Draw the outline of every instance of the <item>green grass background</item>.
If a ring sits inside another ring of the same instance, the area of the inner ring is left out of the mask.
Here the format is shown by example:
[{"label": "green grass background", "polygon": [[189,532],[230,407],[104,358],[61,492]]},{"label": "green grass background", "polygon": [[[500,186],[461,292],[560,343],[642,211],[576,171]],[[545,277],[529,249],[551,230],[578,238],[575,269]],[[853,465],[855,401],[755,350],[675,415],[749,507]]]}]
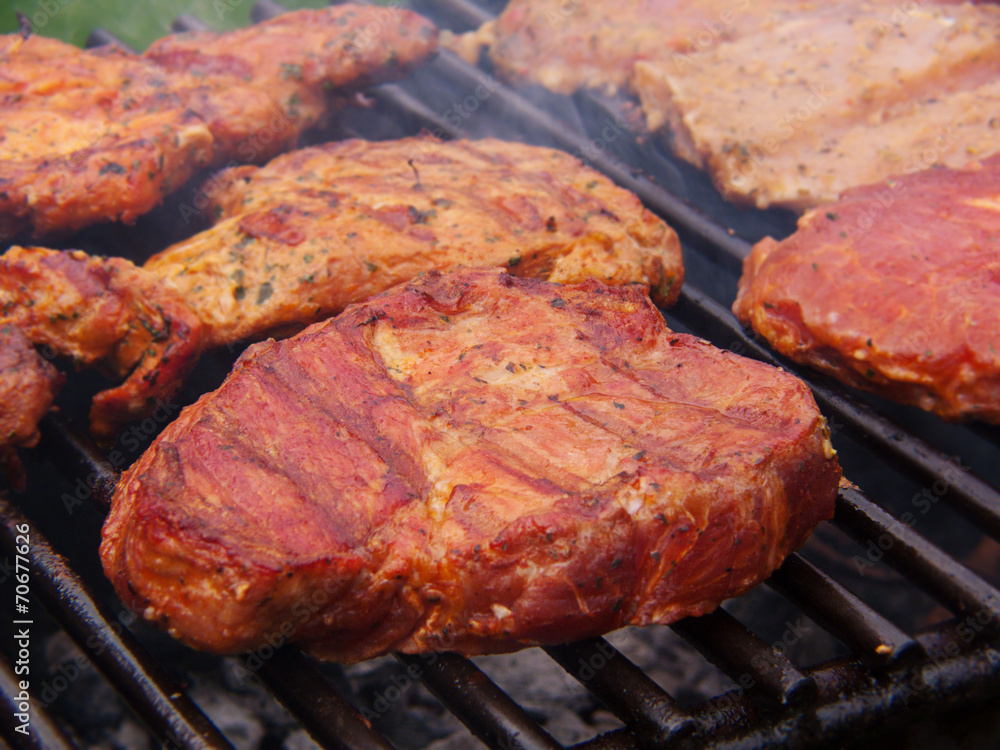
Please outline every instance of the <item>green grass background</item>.
[{"label": "green grass background", "polygon": [[[187,11],[217,30],[236,28],[250,24],[249,14],[255,0],[155,0],[149,3],[138,0],[0,0],[0,33],[9,33],[18,30],[17,10],[32,20],[35,33],[58,38],[83,47],[90,30],[98,26],[109,30],[135,49],[143,50],[154,40],[170,32],[170,25],[179,14]],[[322,7],[328,4],[327,0],[280,0],[280,4],[290,9],[309,7]]]}]

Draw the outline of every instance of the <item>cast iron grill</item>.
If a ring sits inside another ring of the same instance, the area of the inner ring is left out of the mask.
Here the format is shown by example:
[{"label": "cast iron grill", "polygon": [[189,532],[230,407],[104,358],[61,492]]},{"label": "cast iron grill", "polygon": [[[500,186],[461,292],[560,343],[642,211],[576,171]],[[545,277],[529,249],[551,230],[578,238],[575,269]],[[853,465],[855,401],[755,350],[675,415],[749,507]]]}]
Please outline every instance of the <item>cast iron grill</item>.
[{"label": "cast iron grill", "polygon": [[[545,649],[550,657],[583,685],[625,725],[576,746],[583,748],[717,747],[729,748],[834,746],[891,729],[933,712],[982,706],[1000,697],[1000,591],[943,549],[896,519],[879,496],[874,502],[859,489],[842,488],[833,524],[864,545],[876,544],[884,562],[956,616],[931,628],[901,627],[878,611],[879,603],[838,583],[836,564],[794,553],[766,584],[846,646],[850,654],[807,669],[796,664],[725,610],[671,627],[739,686],[699,705],[683,706],[602,637]],[[993,484],[949,457],[950,442],[940,447],[894,420],[911,420],[909,412],[871,404],[830,381],[792,366],[746,335],[725,306],[749,243],[659,185],[684,186],[685,173],[658,152],[657,144],[623,133],[614,155],[587,148],[592,117],[615,116],[621,103],[586,93],[551,105],[558,111],[586,113],[569,124],[532,103],[549,101],[497,85],[457,127],[450,109],[477,88],[487,73],[447,53],[405,83],[377,87],[366,93],[375,103],[371,111],[347,113],[335,127],[342,136],[369,136],[374,118],[388,119],[406,134],[425,129],[446,138],[488,132],[573,152],[633,192],[680,233],[693,278],[667,317],[676,328],[691,330],[725,348],[790,369],[806,379],[836,432],[863,445],[868,464],[897,471],[918,483],[947,485],[941,500],[993,538],[1000,539],[1000,495]],[[163,745],[182,748],[227,748],[232,744],[92,589],[101,583],[59,555],[30,518],[30,493],[20,506],[0,497],[0,542],[6,555],[14,555],[16,525],[31,525],[32,592]],[[560,744],[470,660],[448,653],[433,660],[401,655],[397,659],[485,744],[495,748],[559,748]],[[297,650],[284,646],[253,672],[322,747],[360,749],[393,747],[358,713],[354,700]],[[101,510],[117,477],[111,465],[74,427],[53,416],[45,418],[40,453],[71,477],[85,477]],[[444,26],[461,30],[490,18],[489,11],[464,0],[422,0],[417,7]],[[57,721],[34,701],[30,747],[75,747]],[[0,663],[0,694],[9,709],[18,695],[9,664]],[[995,428],[961,429],[977,441],[976,450],[996,453]],[[280,6],[262,2],[253,9],[255,22],[281,11]],[[983,624],[975,639],[967,640],[961,628],[972,617]],[[184,15],[174,24],[177,31],[201,28],[201,21]],[[16,745],[25,738],[15,733],[4,710],[3,736]],[[98,29],[90,44],[116,41]],[[787,217],[776,216],[767,221],[787,231]],[[640,164],[650,175],[641,175],[628,164]],[[96,549],[97,537],[82,540]]]}]

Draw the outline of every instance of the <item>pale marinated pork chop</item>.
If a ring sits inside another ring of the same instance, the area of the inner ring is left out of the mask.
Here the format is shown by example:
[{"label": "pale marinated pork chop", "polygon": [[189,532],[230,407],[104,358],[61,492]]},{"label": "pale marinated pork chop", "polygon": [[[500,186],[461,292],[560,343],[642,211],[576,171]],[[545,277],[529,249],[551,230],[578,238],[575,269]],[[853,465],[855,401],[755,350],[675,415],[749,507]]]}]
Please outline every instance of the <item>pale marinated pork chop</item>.
[{"label": "pale marinated pork chop", "polygon": [[496,20],[469,34],[445,39],[444,44],[473,61],[485,46],[499,75],[512,82],[540,84],[565,95],[585,86],[611,92],[620,90],[639,95],[650,131],[669,128],[677,154],[711,173],[721,192],[734,201],[801,210],[836,198],[843,189],[940,164],[953,166],[1000,151],[1000,7],[992,3],[899,3],[894,0],[873,0],[836,3],[788,0],[752,3],[741,0],[646,0],[637,3],[512,0]]},{"label": "pale marinated pork chop", "polygon": [[746,260],[734,312],[786,356],[818,368],[851,385],[934,412],[947,419],[980,419],[1000,424],[1000,155],[960,170],[934,169],[847,191],[839,201],[804,214],[794,235],[780,242],[768,238],[758,244]]},{"label": "pale marinated pork chop", "polygon": [[840,474],[824,421],[804,383],[777,369],[721,351],[696,338],[670,332],[642,288],[606,286],[593,280],[572,287],[514,277],[495,268],[423,276],[282,342],[267,342],[250,348],[221,387],[186,409],[120,479],[100,550],[105,570],[125,603],[187,644],[221,653],[250,650],[278,631],[319,657],[352,662],[390,651],[489,653],[592,636],[629,624],[665,623],[708,611],[766,578],[821,520],[831,516]]},{"label": "pale marinated pork chop", "polygon": [[641,0],[625,3],[602,0],[511,0],[497,19],[463,36],[442,35],[442,43],[474,63],[481,48],[485,47],[499,76],[512,83],[535,83],[565,95],[587,86],[610,93],[630,89],[634,64],[643,60],[669,61],[675,53],[698,55],[726,40],[736,38],[793,15],[824,6],[816,0],[770,0],[764,4],[744,0]]},{"label": "pale marinated pork chop", "polygon": [[887,23],[886,8],[866,3],[834,4],[717,46],[700,56],[676,58],[668,64],[636,63],[634,81],[651,129],[669,126],[677,153],[709,171],[721,192],[734,201],[754,203],[759,209],[774,205],[800,210],[834,200],[848,187],[877,182],[895,174],[914,172],[938,164],[959,167],[969,160],[1000,152],[1000,7],[993,5],[936,5],[927,3],[908,9],[898,23]]},{"label": "pale marinated pork chop", "polygon": [[[640,0],[624,3],[613,0],[510,0],[498,18],[467,34],[442,33],[442,44],[474,64],[485,49],[498,76],[514,84],[539,84],[560,94],[570,94],[583,87],[609,92],[633,91],[633,69],[637,62],[680,65],[693,61],[717,46],[823,10],[834,4],[817,0],[769,0],[760,3],[749,0]],[[919,3],[901,3],[897,0],[869,0],[863,5],[876,8],[886,29],[904,22],[910,9]],[[835,4],[840,8],[857,8],[863,4],[855,0]],[[962,0],[943,0],[935,5],[959,4]]]}]

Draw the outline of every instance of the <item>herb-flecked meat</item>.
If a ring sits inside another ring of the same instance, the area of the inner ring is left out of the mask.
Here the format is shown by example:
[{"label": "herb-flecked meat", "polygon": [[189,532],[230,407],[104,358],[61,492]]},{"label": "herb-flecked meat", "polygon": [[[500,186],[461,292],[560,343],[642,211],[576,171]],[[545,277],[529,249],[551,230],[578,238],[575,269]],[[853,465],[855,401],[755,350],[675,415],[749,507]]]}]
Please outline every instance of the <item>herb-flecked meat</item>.
[{"label": "herb-flecked meat", "polygon": [[113,47],[85,51],[53,39],[15,34],[0,36],[0,242],[29,227],[38,235],[75,230],[104,219],[130,221],[152,209],[200,168],[221,164],[231,157],[242,162],[260,162],[293,145],[302,131],[316,124],[333,103],[329,95],[342,95],[365,85],[396,77],[428,57],[436,48],[437,30],[427,21],[409,11],[348,5],[292,12],[251,27],[225,33],[195,33],[170,36],[155,43],[141,56]]},{"label": "herb-flecked meat", "polygon": [[157,402],[176,391],[203,349],[291,333],[425,271],[458,266],[504,266],[517,275],[574,283],[593,276],[611,283],[648,285],[656,302],[672,305],[684,280],[680,244],[672,229],[641,206],[638,198],[561,151],[493,140],[442,142],[428,137],[378,143],[352,140],[298,151],[278,158],[263,168],[237,167],[218,174],[204,187],[213,197],[217,225],[156,255],[140,269],[124,259],[91,257],[79,252],[15,247],[0,257],[0,321],[22,326],[29,339],[73,358],[78,365],[97,365],[127,382],[97,397],[91,430],[108,439],[125,423],[151,413]]},{"label": "herb-flecked meat", "polygon": [[765,578],[832,511],[840,473],[823,419],[804,384],[778,369],[721,351],[694,337],[672,333],[643,290],[591,281],[568,286],[515,277],[494,268],[426,274],[284,341],[259,343],[246,352],[222,387],[186,409],[123,476],[116,490],[100,551],[105,569],[125,603],[191,646],[225,653],[252,649],[278,632],[320,657],[352,662],[389,651],[449,650],[477,654],[566,641],[633,624],[663,623],[707,611]]},{"label": "herb-flecked meat", "polygon": [[645,0],[626,4],[609,1],[511,0],[497,19],[470,33],[443,43],[471,60],[486,46],[497,74],[509,81],[541,85],[565,95],[584,87],[639,96],[648,130],[666,132],[676,155],[709,172],[721,193],[735,202],[800,210],[835,200],[842,190],[937,164],[960,168],[968,158],[983,158],[1000,151],[1000,44],[1000,7],[995,3],[923,2],[906,5],[892,0],[854,0],[827,4],[810,0]]},{"label": "herb-flecked meat", "polygon": [[562,151],[490,139],[443,142],[426,136],[383,142],[351,140],[301,150],[277,158],[263,168],[240,167],[217,176],[210,185],[217,225],[151,258],[144,266],[176,289],[203,322],[210,345],[222,345],[283,329],[298,329],[425,271],[456,266],[506,266],[512,274],[571,284],[592,276],[614,284],[646,284],[655,300],[666,307],[675,301],[684,278],[680,246],[674,231],[642,206],[637,197]]}]

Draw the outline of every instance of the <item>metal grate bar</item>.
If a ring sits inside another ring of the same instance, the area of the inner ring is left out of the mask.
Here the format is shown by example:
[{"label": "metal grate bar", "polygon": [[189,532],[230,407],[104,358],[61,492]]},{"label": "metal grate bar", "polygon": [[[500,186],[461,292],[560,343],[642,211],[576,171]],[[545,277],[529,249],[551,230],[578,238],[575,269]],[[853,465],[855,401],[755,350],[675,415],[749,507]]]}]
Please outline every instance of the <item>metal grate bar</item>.
[{"label": "metal grate bar", "polygon": [[161,741],[193,750],[206,750],[232,747],[209,720],[145,651],[130,633],[88,592],[78,576],[52,548],[42,534],[4,498],[0,497],[0,542],[11,556],[15,556],[17,527],[28,526],[30,541],[28,558],[33,576],[32,592]]},{"label": "metal grate bar", "polygon": [[869,554],[864,560],[873,565],[884,557],[887,563],[957,614],[970,615],[989,614],[987,628],[1000,632],[1000,592],[905,524],[875,504],[856,489],[842,487],[838,497],[834,522],[863,546]]},{"label": "metal grate bar", "polygon": [[626,728],[620,728],[597,736],[589,740],[572,746],[569,750],[643,750],[637,738]]},{"label": "metal grate bar", "polygon": [[131,52],[136,51],[108,30],[101,28],[96,28],[91,31],[86,40],[85,45],[88,48],[110,45],[118,46]]},{"label": "metal grate bar", "polygon": [[211,28],[205,22],[189,13],[181,13],[174,21],[171,27],[173,31],[178,33],[211,31]]},{"label": "metal grate bar", "polygon": [[857,597],[798,554],[794,552],[766,583],[781,594],[811,618],[843,642],[868,666],[875,667],[922,655],[923,650],[920,644]]},{"label": "metal grate bar", "polygon": [[411,118],[417,120],[415,130],[424,129],[443,134],[450,138],[460,137],[460,133],[445,120],[431,110],[421,101],[398,84],[383,84],[366,90],[365,93],[380,103],[384,103],[399,112],[405,112]]},{"label": "metal grate bar", "polygon": [[[987,706],[1000,695],[1000,652],[994,647],[965,648],[955,657],[929,660],[916,671],[899,670],[888,673],[883,680],[870,680],[870,673],[851,662],[841,661],[809,672],[820,688],[821,703],[806,713],[788,709],[775,714],[763,715],[752,725],[733,732],[726,713],[704,714],[696,711],[696,717],[704,720],[699,747],[721,750],[748,750],[762,748],[854,746],[850,740],[863,733],[869,736],[904,726],[915,717],[958,707]],[[920,640],[927,650],[936,654],[936,644],[955,643],[954,635],[932,635]],[[746,703],[746,696],[729,695],[736,704]],[[953,689],[961,681],[969,691]]]},{"label": "metal grate bar", "polygon": [[[851,739],[903,726],[914,717],[958,707],[987,706],[1000,697],[1000,652],[994,644],[968,645],[952,627],[918,636],[921,648],[934,655],[915,670],[891,670],[876,680],[856,662],[842,659],[806,672],[819,688],[819,701],[808,712],[791,705],[767,714],[755,713],[749,695],[737,689],[693,709],[692,714],[698,723],[698,730],[691,743],[682,746],[719,750],[755,750],[762,748],[838,747],[851,744]],[[572,750],[633,750],[641,746],[627,729],[620,729],[576,745]],[[955,643],[962,644],[957,656],[944,658],[949,649],[954,653]],[[961,682],[963,690],[954,689]]]},{"label": "metal grate bar", "polygon": [[[12,746],[25,748],[29,750],[77,750],[77,746],[59,727],[35,696],[31,695],[29,699],[28,711],[30,724],[23,724],[14,714],[21,713],[22,691],[19,683],[24,679],[16,675],[5,659],[0,659],[0,729],[0,733]],[[27,733],[22,733],[17,727],[28,727]]]},{"label": "metal grate bar", "polygon": [[259,0],[252,8],[250,16],[253,23],[256,24],[270,19],[281,14],[288,12],[288,9],[273,0]]},{"label": "metal grate bar", "polygon": [[659,747],[691,734],[695,726],[685,711],[662,689],[607,641],[599,637],[544,649],[554,660],[604,703],[607,708],[632,729],[646,747]]},{"label": "metal grate bar", "polygon": [[100,450],[89,436],[78,431],[54,412],[48,412],[39,423],[41,437],[39,449],[45,456],[63,471],[81,478],[91,491],[87,498],[103,512],[107,512],[113,492],[120,475],[104,457]]},{"label": "metal grate bar", "polygon": [[1000,492],[951,458],[849,394],[841,387],[831,387],[816,379],[815,374],[804,374],[793,365],[778,357],[747,334],[728,310],[704,293],[687,284],[682,288],[679,302],[668,314],[718,341],[729,341],[727,348],[793,372],[810,386],[819,404],[833,420],[832,428],[844,427],[871,445],[880,453],[907,467],[925,479],[931,481],[943,480],[949,491],[943,499],[993,537],[1000,540]]},{"label": "metal grate bar", "polygon": [[724,610],[720,608],[710,614],[695,618],[687,618],[670,627],[745,690],[756,688],[754,694],[780,704],[803,705],[814,701],[817,695],[816,686],[811,678],[804,674],[777,649],[767,644]]},{"label": "metal grate bar", "polygon": [[407,673],[415,679],[421,679],[428,689],[480,739],[489,746],[501,750],[557,750],[562,747],[514,701],[469,660],[451,652],[418,656],[397,654],[396,658],[407,667]]},{"label": "metal grate bar", "polygon": [[278,699],[300,722],[314,740],[323,747],[335,750],[393,750],[393,746],[376,731],[370,725],[345,698],[341,696],[311,661],[300,652],[290,648],[283,648],[276,651],[270,659],[264,660],[258,671],[260,678]]},{"label": "metal grate bar", "polygon": [[412,0],[411,4],[415,10],[425,15],[439,15],[443,10],[453,29],[457,26],[458,30],[475,29],[496,18],[493,13],[468,0],[449,0],[442,2],[435,0]]}]

